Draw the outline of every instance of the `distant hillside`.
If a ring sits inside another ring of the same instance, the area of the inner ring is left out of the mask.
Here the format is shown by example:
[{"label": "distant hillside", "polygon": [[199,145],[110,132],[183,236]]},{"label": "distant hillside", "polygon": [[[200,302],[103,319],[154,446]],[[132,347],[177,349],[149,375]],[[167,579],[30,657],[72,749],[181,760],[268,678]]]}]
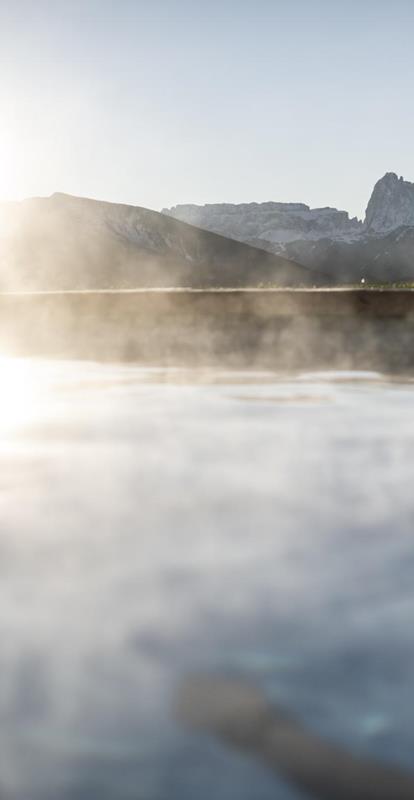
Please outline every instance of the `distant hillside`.
[{"label": "distant hillside", "polygon": [[373,235],[367,236],[353,243],[334,242],[326,239],[311,243],[297,242],[289,244],[289,256],[305,264],[311,269],[321,270],[330,276],[333,281],[343,283],[359,281],[363,278],[375,282],[385,282],[414,281],[414,226],[405,226],[392,231],[385,235],[377,236]]},{"label": "distant hillside", "polygon": [[0,290],[60,290],[179,286],[193,287],[279,285],[311,285],[325,282],[322,277],[291,261],[262,250],[192,226],[147,209],[55,194],[49,198],[40,198],[0,205]]}]

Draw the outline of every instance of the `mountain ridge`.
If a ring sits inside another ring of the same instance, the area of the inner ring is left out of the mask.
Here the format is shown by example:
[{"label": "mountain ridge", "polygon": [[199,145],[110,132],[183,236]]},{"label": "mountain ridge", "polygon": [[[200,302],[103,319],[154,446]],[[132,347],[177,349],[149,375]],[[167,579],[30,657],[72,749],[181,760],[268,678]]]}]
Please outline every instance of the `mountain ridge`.
[{"label": "mountain ridge", "polygon": [[1,290],[40,289],[125,288],[181,286],[192,287],[266,285],[310,285],[323,282],[322,276],[316,276],[307,268],[262,249],[200,229],[143,207],[77,197],[57,192],[49,197],[28,199],[18,203],[0,205],[0,286]]},{"label": "mountain ridge", "polygon": [[209,204],[204,206],[182,205],[162,210],[165,214],[197,224],[210,230],[218,231],[297,262],[328,275],[332,281],[357,281],[367,278],[374,281],[414,280],[414,185],[393,172],[387,172],[375,185],[368,203],[364,221],[349,217],[348,213],[329,206],[314,210],[301,203],[292,204],[272,202],[244,204]]},{"label": "mountain ridge", "polygon": [[161,213],[211,230],[220,228],[220,232],[226,235],[237,235],[243,227],[245,239],[250,232],[257,239],[283,244],[300,238],[314,240],[325,238],[351,241],[371,231],[376,234],[382,233],[386,234],[404,225],[414,225],[414,184],[393,172],[387,172],[376,183],[371,194],[363,221],[349,215],[347,211],[328,206],[313,208],[304,203],[288,203],[272,201],[243,203],[180,204],[169,208],[163,208]]},{"label": "mountain ridge", "polygon": [[376,183],[367,206],[364,224],[367,232],[387,234],[396,229],[403,226],[414,226],[414,184],[404,180],[402,176],[398,177],[396,173],[388,172]]}]

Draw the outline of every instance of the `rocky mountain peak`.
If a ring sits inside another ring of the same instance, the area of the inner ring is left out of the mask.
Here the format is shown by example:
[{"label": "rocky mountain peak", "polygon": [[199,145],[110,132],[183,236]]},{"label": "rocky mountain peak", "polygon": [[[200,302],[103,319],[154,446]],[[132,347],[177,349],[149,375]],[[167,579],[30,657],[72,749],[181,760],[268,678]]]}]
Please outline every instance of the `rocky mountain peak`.
[{"label": "rocky mountain peak", "polygon": [[298,240],[316,241],[323,238],[351,241],[361,234],[363,227],[362,223],[356,219],[350,219],[348,213],[332,207],[312,208],[302,203],[283,203],[270,201],[261,203],[256,202],[237,204],[222,203],[203,205],[178,205],[168,209],[163,209],[163,213],[174,218],[228,237],[268,249],[273,250],[290,242]]},{"label": "rocky mountain peak", "polygon": [[394,172],[388,172],[376,183],[366,210],[365,225],[368,232],[373,233],[385,234],[402,226],[414,226],[414,184],[404,180],[402,176],[398,177]]}]

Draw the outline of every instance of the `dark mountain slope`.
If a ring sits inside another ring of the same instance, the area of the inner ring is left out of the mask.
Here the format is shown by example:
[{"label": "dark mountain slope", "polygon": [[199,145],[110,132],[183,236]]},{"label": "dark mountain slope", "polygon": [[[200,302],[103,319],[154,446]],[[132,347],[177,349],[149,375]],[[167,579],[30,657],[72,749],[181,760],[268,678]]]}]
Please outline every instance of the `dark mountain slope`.
[{"label": "dark mountain slope", "polygon": [[151,286],[190,286],[194,287],[276,285],[311,285],[324,282],[324,278],[293,262],[259,249],[192,226],[147,209],[55,194],[49,198],[37,198],[18,203],[3,204],[0,208],[0,290],[28,290],[129,288]]},{"label": "dark mountain slope", "polygon": [[311,269],[320,270],[329,275],[338,282],[350,282],[359,281],[364,278],[371,281],[393,282],[414,280],[414,226],[400,228],[382,236],[370,236],[350,244],[323,240],[311,243],[307,242],[296,242],[290,243],[287,249],[290,258],[299,260]]}]

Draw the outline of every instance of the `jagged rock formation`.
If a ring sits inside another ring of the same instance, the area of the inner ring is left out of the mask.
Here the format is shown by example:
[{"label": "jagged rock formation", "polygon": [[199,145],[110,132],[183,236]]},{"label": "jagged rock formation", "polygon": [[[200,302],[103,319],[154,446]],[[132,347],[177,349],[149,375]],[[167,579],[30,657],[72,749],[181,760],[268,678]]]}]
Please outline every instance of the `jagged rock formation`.
[{"label": "jagged rock formation", "polygon": [[210,204],[202,206],[190,205],[178,205],[170,209],[163,209],[163,213],[172,217],[220,234],[270,249],[275,245],[285,244],[299,239],[313,241],[323,238],[329,238],[352,242],[363,230],[363,224],[355,218],[350,219],[347,212],[328,207],[317,209],[310,209],[307,205],[299,203],[288,203],[266,202],[265,203],[227,204]]},{"label": "jagged rock formation", "polygon": [[391,172],[384,175],[376,184],[367,207],[363,230],[359,236],[352,242],[345,243],[338,240],[326,239],[311,243],[297,241],[291,244],[288,250],[282,247],[274,248],[273,252],[283,252],[285,256],[297,260],[311,268],[322,270],[337,281],[346,282],[364,279],[369,281],[392,282],[414,281],[414,184],[407,181]]},{"label": "jagged rock formation", "polygon": [[277,285],[310,285],[323,282],[323,278],[312,274],[308,269],[270,253],[192,226],[147,209],[56,194],[49,198],[40,198],[0,205],[0,290],[54,290],[184,286],[191,287]]},{"label": "jagged rock formation", "polygon": [[336,282],[355,282],[363,278],[374,281],[395,281],[414,280],[414,185],[391,172],[385,174],[376,184],[368,204],[364,223],[350,218],[346,212],[330,208],[312,209],[303,204],[255,203],[237,205],[223,204],[200,206],[176,206],[171,209],[164,209],[164,213],[206,228],[222,232],[229,236],[249,243],[322,272]]},{"label": "jagged rock formation", "polygon": [[399,179],[395,173],[388,172],[376,184],[366,209],[365,226],[366,231],[372,234],[386,234],[403,226],[414,226],[414,184],[404,180],[402,175]]}]

